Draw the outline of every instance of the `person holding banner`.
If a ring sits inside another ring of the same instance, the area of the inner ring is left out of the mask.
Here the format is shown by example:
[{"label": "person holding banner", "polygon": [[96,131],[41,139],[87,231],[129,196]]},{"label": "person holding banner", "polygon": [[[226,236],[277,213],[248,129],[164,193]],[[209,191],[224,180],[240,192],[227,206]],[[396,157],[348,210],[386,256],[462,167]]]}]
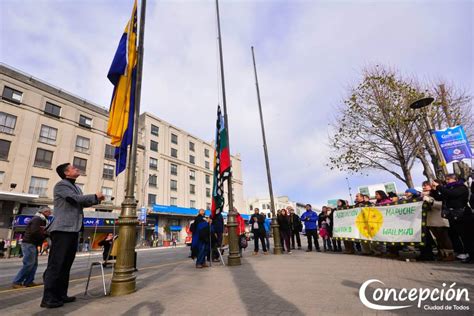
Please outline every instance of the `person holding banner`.
[{"label": "person holding banner", "polygon": [[443,203],[442,216],[450,220],[450,224],[459,235],[463,244],[465,252],[470,256],[462,260],[463,263],[474,263],[474,221],[472,211],[468,205],[469,195],[469,190],[465,184],[458,179],[457,175],[453,174],[449,174],[445,177],[447,183],[444,187],[435,182],[432,182],[433,187],[439,194]]},{"label": "person holding banner", "polygon": [[[449,225],[449,221],[441,216],[442,202],[438,201],[432,196],[433,190],[430,181],[424,181],[422,184],[423,193],[422,191],[423,200],[430,205],[430,209],[427,213],[427,226],[430,232],[434,235],[439,251],[440,256],[442,261],[455,261],[454,252],[452,243],[448,233]],[[431,245],[427,245],[427,247],[431,247]]]}]

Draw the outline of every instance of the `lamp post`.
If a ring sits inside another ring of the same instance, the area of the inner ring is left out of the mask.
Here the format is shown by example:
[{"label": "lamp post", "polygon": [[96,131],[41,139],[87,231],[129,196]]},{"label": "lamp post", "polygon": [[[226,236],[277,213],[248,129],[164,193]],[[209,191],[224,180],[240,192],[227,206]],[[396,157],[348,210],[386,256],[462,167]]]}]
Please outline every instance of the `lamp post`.
[{"label": "lamp post", "polygon": [[[150,178],[151,177],[155,177],[158,175],[154,174],[151,174],[146,181],[142,189],[142,193],[143,197],[142,202],[142,209],[147,207],[147,203],[145,201],[146,188],[149,182]],[[145,221],[144,220],[142,220],[141,225],[141,245],[144,246],[145,240],[145,235],[144,222],[145,224],[146,218],[146,216],[145,215]]]},{"label": "lamp post", "polygon": [[419,109],[422,111],[422,115],[431,137],[437,156],[438,164],[438,168],[437,172],[438,176],[445,176],[448,172],[446,167],[446,163],[434,133],[435,129],[431,121],[428,116],[426,107],[430,106],[435,99],[431,97],[427,97],[418,100],[414,102],[410,106],[410,108],[415,110]]},{"label": "lamp post", "polygon": [[117,296],[126,295],[135,292],[136,288],[135,263],[136,225],[138,224],[136,211],[137,203],[135,197],[136,170],[138,130],[138,118],[140,111],[141,92],[143,63],[144,39],[145,22],[146,4],[146,0],[142,0],[141,4],[139,28],[139,40],[137,66],[137,79],[135,89],[135,98],[134,121],[132,143],[130,148],[126,179],[126,187],[125,198],[121,206],[121,213],[119,217],[119,247],[112,279],[110,291],[111,296]]}]

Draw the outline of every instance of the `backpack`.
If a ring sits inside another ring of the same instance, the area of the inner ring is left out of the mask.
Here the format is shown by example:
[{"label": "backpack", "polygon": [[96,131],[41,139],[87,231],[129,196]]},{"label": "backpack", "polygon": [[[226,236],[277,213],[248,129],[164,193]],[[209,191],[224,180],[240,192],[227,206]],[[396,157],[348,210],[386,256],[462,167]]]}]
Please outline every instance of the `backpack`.
[{"label": "backpack", "polygon": [[241,234],[243,235],[240,235],[239,240],[239,244],[240,248],[243,248],[244,249],[248,247],[248,242],[246,237],[245,234]]}]

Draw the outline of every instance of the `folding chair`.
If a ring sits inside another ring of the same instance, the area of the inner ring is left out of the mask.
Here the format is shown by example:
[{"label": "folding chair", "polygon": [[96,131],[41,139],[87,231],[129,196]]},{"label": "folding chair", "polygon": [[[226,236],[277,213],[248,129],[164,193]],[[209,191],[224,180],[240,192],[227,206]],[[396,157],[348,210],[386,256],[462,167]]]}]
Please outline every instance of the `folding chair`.
[{"label": "folding chair", "polygon": [[229,249],[229,246],[227,245],[220,247],[218,253],[219,253],[219,257],[221,262],[223,265],[224,266],[225,266],[225,262],[222,254],[224,251]]},{"label": "folding chair", "polygon": [[[92,262],[90,266],[89,273],[86,285],[84,296],[88,295],[88,289],[92,272],[93,267],[95,266],[99,266],[101,271],[102,281],[104,293],[104,296],[108,295],[107,294],[107,289],[106,285],[104,269],[103,264],[112,263],[114,268],[114,265],[116,261],[115,259],[111,260],[107,260],[111,255],[115,254],[114,258],[115,257],[117,253],[118,247],[119,242],[115,242],[115,238],[109,251],[107,258],[104,262],[98,261]],[[91,296],[90,293],[89,296]]]}]

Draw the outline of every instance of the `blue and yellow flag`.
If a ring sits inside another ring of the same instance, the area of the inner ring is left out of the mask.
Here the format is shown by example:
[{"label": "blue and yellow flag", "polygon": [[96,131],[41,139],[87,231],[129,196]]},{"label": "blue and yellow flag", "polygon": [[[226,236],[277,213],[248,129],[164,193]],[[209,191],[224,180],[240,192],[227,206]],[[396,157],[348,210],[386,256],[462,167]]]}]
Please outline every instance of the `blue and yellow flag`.
[{"label": "blue and yellow flag", "polygon": [[115,151],[116,165],[116,176],[126,168],[127,154],[127,148],[132,142],[134,119],[136,77],[137,55],[137,1],[135,0],[132,15],[127,25],[121,38],[116,52],[107,76],[114,86],[113,94],[109,111],[110,115],[107,128],[107,135],[111,137],[111,144],[116,147]]}]

